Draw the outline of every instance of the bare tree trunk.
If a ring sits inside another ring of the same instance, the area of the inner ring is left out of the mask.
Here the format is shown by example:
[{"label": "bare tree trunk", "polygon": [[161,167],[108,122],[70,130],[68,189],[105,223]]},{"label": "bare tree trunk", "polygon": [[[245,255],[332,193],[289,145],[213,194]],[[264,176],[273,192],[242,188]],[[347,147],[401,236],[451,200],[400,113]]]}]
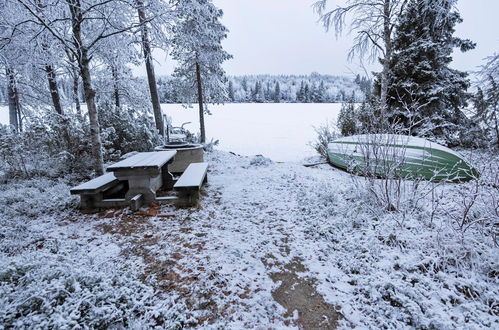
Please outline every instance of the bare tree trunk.
[{"label": "bare tree trunk", "polygon": [[83,44],[81,34],[81,25],[83,21],[80,0],[67,0],[72,18],[72,23],[73,41],[77,51],[77,59],[83,84],[83,87],[86,101],[90,124],[90,131],[92,144],[93,164],[94,169],[98,176],[103,174],[103,163],[102,146],[100,134],[100,129],[98,119],[98,114],[94,98],[95,98],[95,92],[92,87],[91,77],[89,67],[90,60],[88,56],[88,50]]},{"label": "bare tree trunk", "polygon": [[9,121],[10,125],[16,132],[20,131],[19,110],[19,98],[14,73],[12,69],[8,68],[7,67],[6,72],[8,79],[8,86],[7,90],[9,109]]},{"label": "bare tree trunk", "polygon": [[200,142],[205,144],[206,140],[205,128],[204,117],[203,97],[202,84],[202,79],[201,74],[200,67],[198,62],[196,62],[196,72],[197,88],[198,102],[199,108],[200,130]]},{"label": "bare tree trunk", "polygon": [[164,136],[164,126],[158,91],[157,92],[157,87],[152,56],[150,45],[148,29],[146,23],[146,15],[144,10],[142,1],[138,1],[138,15],[142,30],[142,44],[144,55],[149,87],[153,109],[154,116],[157,130],[159,131],[160,135]]},{"label": "bare tree trunk", "polygon": [[389,67],[391,59],[392,51],[391,28],[390,15],[390,0],[384,0],[384,8],[383,35],[383,39],[385,46],[385,52],[382,65],[383,65],[381,76],[381,84],[380,101],[382,113],[385,113],[388,109],[388,77],[390,68]]},{"label": "bare tree trunk", "polygon": [[78,70],[77,68],[73,66],[73,84],[72,88],[73,94],[73,100],[75,104],[77,115],[81,118],[82,118],[82,114],[79,96],[79,79]]},{"label": "bare tree trunk", "polygon": [[118,71],[115,65],[113,64],[111,67],[112,74],[114,86],[114,92],[115,106],[118,108],[122,107],[121,106],[119,90],[119,82]]},{"label": "bare tree trunk", "polygon": [[63,114],[63,112],[60,100],[60,96],[57,83],[55,71],[51,65],[45,65],[45,70],[47,74],[48,84],[49,82],[49,88],[53,104],[54,107],[57,113],[62,114]]}]

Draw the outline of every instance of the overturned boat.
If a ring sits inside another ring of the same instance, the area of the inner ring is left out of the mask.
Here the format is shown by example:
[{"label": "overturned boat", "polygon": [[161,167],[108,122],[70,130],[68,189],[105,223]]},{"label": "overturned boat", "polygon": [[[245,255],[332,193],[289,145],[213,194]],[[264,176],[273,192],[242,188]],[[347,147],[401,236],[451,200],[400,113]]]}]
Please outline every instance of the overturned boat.
[{"label": "overturned boat", "polygon": [[468,181],[479,177],[479,172],[464,160],[459,154],[448,148],[422,138],[403,135],[389,134],[363,134],[340,138],[328,144],[328,157],[331,164],[337,167],[359,175],[374,176],[382,178],[394,178],[421,179],[435,181],[446,181],[459,182]]}]

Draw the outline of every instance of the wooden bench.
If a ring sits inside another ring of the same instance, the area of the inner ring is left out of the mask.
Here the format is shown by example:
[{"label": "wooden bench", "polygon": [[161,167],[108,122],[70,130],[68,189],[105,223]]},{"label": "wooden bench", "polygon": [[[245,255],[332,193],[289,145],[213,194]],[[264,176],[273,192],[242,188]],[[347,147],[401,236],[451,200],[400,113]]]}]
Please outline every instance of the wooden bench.
[{"label": "wooden bench", "polygon": [[176,206],[194,206],[198,205],[199,197],[200,190],[202,185],[207,182],[207,175],[208,163],[191,163],[186,169],[177,181],[174,186],[174,190],[178,192],[178,198],[176,201]]},{"label": "wooden bench", "polygon": [[119,207],[127,204],[125,199],[117,198],[105,198],[125,189],[126,189],[125,184],[116,178],[113,173],[107,173],[75,187],[69,190],[72,195],[80,195],[80,207],[83,209],[92,209],[104,207]]}]

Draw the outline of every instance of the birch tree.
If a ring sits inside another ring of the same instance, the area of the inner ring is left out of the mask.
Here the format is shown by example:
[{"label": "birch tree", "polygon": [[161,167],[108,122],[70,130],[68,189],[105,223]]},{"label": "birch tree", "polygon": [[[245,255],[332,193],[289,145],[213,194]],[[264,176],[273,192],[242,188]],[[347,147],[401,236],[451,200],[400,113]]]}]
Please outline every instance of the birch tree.
[{"label": "birch tree", "polygon": [[346,30],[351,33],[355,33],[354,42],[349,52],[348,56],[350,60],[356,57],[372,62],[379,58],[382,65],[382,71],[380,77],[381,88],[380,89],[380,104],[383,111],[387,109],[388,104],[389,64],[392,57],[392,43],[395,26],[397,19],[404,10],[408,0],[347,0],[345,6],[338,6],[332,10],[327,4],[335,2],[331,0],[320,0],[315,2],[314,7],[315,11],[319,14],[321,22],[327,30],[333,29],[337,35],[341,35]]},{"label": "birch tree", "polygon": [[99,175],[103,173],[103,164],[102,147],[95,96],[90,69],[92,59],[96,49],[100,46],[103,40],[122,33],[126,33],[136,29],[141,25],[134,22],[134,3],[123,1],[118,2],[106,0],[66,0],[64,6],[58,0],[48,0],[43,2],[27,0],[17,0],[24,12],[30,16],[30,21],[21,23],[34,24],[42,31],[50,34],[53,41],[58,43],[75,58],[78,65],[78,69],[82,82],[90,124],[90,136],[92,143],[93,165],[95,172]]},{"label": "birch tree", "polygon": [[[149,88],[155,121],[157,130],[160,132],[160,135],[165,136],[163,117],[157,85],[152,53],[151,38],[151,27],[154,30],[160,31],[158,39],[163,46],[165,44],[164,40],[161,40],[163,35],[161,27],[164,19],[170,12],[169,7],[161,1],[152,1],[146,4],[144,1],[138,0],[137,5],[138,18],[141,26],[141,42],[145,63]],[[150,17],[154,11],[157,15],[156,19],[160,22],[153,25],[148,23],[152,21]]]}]

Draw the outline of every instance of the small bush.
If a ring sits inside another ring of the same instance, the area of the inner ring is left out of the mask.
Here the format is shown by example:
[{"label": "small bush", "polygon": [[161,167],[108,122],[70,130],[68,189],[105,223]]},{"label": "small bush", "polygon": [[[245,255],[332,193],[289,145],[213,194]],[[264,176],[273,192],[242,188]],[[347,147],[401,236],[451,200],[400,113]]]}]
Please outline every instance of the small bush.
[{"label": "small bush", "polygon": [[145,111],[130,108],[125,106],[120,108],[105,103],[99,106],[99,118],[101,129],[102,139],[105,149],[104,159],[113,161],[118,159],[124,154],[134,151],[142,152],[147,151],[152,151],[154,147],[160,144],[161,138],[156,130],[154,122]]},{"label": "small bush", "polygon": [[[71,174],[82,179],[90,177],[92,172],[92,159],[90,135],[90,130],[88,122],[76,115],[70,114],[61,115],[48,110],[26,120],[23,132],[13,132],[8,126],[0,126],[0,162],[5,165],[4,171],[7,178],[31,178],[36,176],[59,177]],[[160,143],[160,138],[156,131],[153,121],[144,110],[135,110],[127,107],[117,108],[103,104],[99,108],[102,141],[104,149],[104,161],[116,161],[123,154],[134,151],[150,151]]]},{"label": "small bush", "polygon": [[34,324],[38,328],[107,328],[111,326],[120,328],[129,327],[148,328],[158,326],[165,328],[181,328],[183,321],[181,306],[175,305],[173,301],[158,299],[153,288],[139,281],[135,272],[117,264],[95,264],[90,257],[79,256],[78,258],[47,252],[44,256],[40,254],[23,256],[14,259],[8,264],[4,261],[0,261],[0,323],[7,328],[31,328]]},{"label": "small bush", "polygon": [[317,134],[317,139],[310,144],[323,158],[327,159],[328,157],[327,152],[328,148],[328,144],[333,141],[339,137],[339,135],[336,130],[334,125],[330,123],[326,123],[314,128]]}]

